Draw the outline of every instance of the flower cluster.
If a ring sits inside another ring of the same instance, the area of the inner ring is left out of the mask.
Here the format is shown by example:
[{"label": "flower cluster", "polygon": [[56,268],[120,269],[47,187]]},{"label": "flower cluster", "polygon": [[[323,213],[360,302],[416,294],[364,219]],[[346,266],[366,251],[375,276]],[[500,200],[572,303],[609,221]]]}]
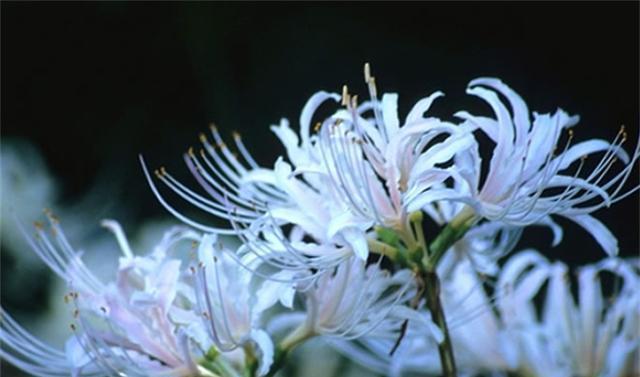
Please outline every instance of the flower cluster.
[{"label": "flower cluster", "polygon": [[[368,64],[364,69],[370,99],[361,103],[345,86],[341,94],[318,91],[303,108],[296,133],[285,118],[271,128],[286,150],[272,165],[258,165],[237,133],[230,147],[214,125],[210,136],[200,135],[201,149],[190,148],[183,158],[200,188],[189,187],[162,167],[151,174],[144,160],[140,159],[151,190],[166,209],[187,226],[170,229],[150,253],[134,253],[118,223],[107,219],[102,224],[114,234],[122,254],[113,280],[103,283],[88,269],[50,213],[51,236],[37,223],[35,238],[25,233],[38,256],[68,284],[71,335],[63,352],[40,342],[2,310],[1,357],[34,375],[76,375],[239,376],[271,376],[284,366],[292,349],[309,338],[320,337],[352,359],[377,372],[390,375],[413,372],[451,375],[498,372],[542,376],[596,375],[621,376],[638,373],[640,314],[640,264],[619,258],[616,237],[592,213],[630,196],[638,187],[625,188],[640,155],[638,144],[630,155],[622,148],[627,136],[623,128],[611,142],[597,139],[574,143],[572,130],[580,119],[560,109],[550,114],[531,113],[522,97],[496,78],[471,80],[466,93],[486,101],[494,116],[456,112],[449,121],[430,115],[433,104],[445,94],[437,92],[420,99],[401,120],[396,93],[379,94]],[[576,222],[604,249],[603,261],[578,269],[574,289],[566,264],[551,262],[532,250],[511,254],[526,226],[546,226],[552,230],[554,247],[564,238],[557,216]],[[182,199],[211,219],[178,210],[169,197]],[[491,156],[481,156],[481,139],[491,141]],[[329,117],[317,117],[319,107],[336,107]],[[241,242],[233,248],[221,236],[235,235]],[[601,155],[594,164],[584,162],[591,153]],[[600,278],[612,274],[613,287]]]}]

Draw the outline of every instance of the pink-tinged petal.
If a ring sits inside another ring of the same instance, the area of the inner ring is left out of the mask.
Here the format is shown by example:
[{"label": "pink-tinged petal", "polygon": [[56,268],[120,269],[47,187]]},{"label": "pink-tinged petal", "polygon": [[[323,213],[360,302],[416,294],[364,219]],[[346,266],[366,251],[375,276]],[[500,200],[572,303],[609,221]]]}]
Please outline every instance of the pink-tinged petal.
[{"label": "pink-tinged petal", "polygon": [[618,242],[616,238],[604,224],[590,215],[575,215],[566,217],[568,218],[584,228],[587,232],[591,234],[598,243],[609,256],[613,256],[617,255],[619,250],[618,246]]},{"label": "pink-tinged petal", "polygon": [[561,128],[557,118],[553,118],[548,114],[541,114],[534,113],[534,121],[529,136],[529,143],[526,157],[525,168],[523,173],[525,177],[529,177],[537,173],[557,146],[558,140],[560,136]]},{"label": "pink-tinged petal", "polygon": [[172,304],[176,296],[178,280],[180,277],[181,270],[180,272],[181,260],[168,260],[162,264],[162,265],[155,273],[155,275],[151,276],[151,285],[153,289],[152,293],[162,309],[164,314],[168,313],[169,308]]},{"label": "pink-tinged petal", "polygon": [[440,189],[433,188],[431,189],[412,196],[405,199],[405,205],[407,209],[407,212],[411,212],[421,210],[426,205],[438,201],[454,201],[463,202],[473,207],[476,203],[458,191],[453,189],[446,189],[448,188]]},{"label": "pink-tinged petal", "polygon": [[465,121],[461,126],[467,129],[472,132],[479,128],[495,143],[497,143],[499,136],[499,132],[500,126],[498,122],[494,119],[486,117],[480,116],[475,116],[470,114],[466,111],[459,111],[454,114],[454,116],[461,119]]},{"label": "pink-tinged petal", "polygon": [[405,123],[408,124],[413,123],[419,121],[423,119],[423,115],[428,111],[434,101],[438,98],[444,96],[444,93],[437,91],[427,97],[420,100],[416,103],[410,111],[406,118]]},{"label": "pink-tinged petal", "polygon": [[381,102],[384,127],[386,128],[386,132],[389,138],[393,137],[397,133],[399,129],[398,109],[398,95],[394,93],[387,93],[383,95]]},{"label": "pink-tinged petal", "polygon": [[483,85],[495,89],[503,95],[509,100],[513,113],[513,117],[516,129],[516,138],[515,140],[516,148],[523,147],[526,141],[526,137],[530,127],[529,112],[527,105],[521,97],[514,91],[500,80],[495,78],[479,78],[470,82],[469,86]]},{"label": "pink-tinged petal", "polygon": [[334,93],[330,93],[323,91],[321,91],[316,93],[308,100],[303,109],[300,118],[300,134],[302,141],[302,145],[305,146],[309,145],[310,134],[311,126],[311,122],[313,115],[320,105],[326,101],[332,99],[337,102],[340,100],[340,96]]},{"label": "pink-tinged petal", "polygon": [[410,177],[423,174],[427,170],[431,169],[436,165],[449,161],[457,154],[475,145],[475,141],[471,136],[464,134],[455,134],[450,136],[442,142],[435,144],[419,156],[414,164],[410,173]]},{"label": "pink-tinged petal", "polygon": [[[502,192],[507,190],[513,182],[515,178],[510,178],[505,181],[505,174],[510,173],[514,176],[513,171],[517,172],[520,170],[512,165],[517,161],[512,161],[514,150],[514,127],[509,112],[499,99],[496,93],[480,87],[468,87],[467,93],[484,99],[492,108],[497,118],[499,126],[496,143],[490,163],[490,170],[483,188],[483,193],[487,193],[491,198],[500,197]],[[482,122],[478,126],[483,127]]]},{"label": "pink-tinged petal", "polygon": [[[454,163],[459,174],[466,184],[467,188],[467,192],[473,195],[477,195],[479,187],[481,168],[481,159],[478,148],[478,144],[474,140],[474,144],[464,151],[462,151],[455,156]],[[463,182],[456,182],[456,184],[460,184]]]},{"label": "pink-tinged petal", "polygon": [[[379,179],[375,175],[375,174],[369,171],[369,174],[367,174],[367,181],[373,203],[372,203],[383,219],[390,219],[395,217],[395,212],[392,204],[388,195]],[[397,188],[397,181],[396,186]]]}]

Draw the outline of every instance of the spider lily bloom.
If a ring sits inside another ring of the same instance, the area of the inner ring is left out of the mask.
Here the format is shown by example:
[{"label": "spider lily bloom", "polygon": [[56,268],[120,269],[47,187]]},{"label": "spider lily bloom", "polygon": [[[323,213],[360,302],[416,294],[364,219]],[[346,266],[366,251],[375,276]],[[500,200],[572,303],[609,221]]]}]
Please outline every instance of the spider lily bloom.
[{"label": "spider lily bloom", "polygon": [[205,235],[198,249],[199,265],[189,268],[195,277],[195,303],[204,323],[209,338],[221,352],[229,352],[241,348],[259,358],[258,375],[264,375],[269,371],[274,355],[274,346],[270,336],[260,327],[261,313],[279,301],[290,308],[293,300],[294,290],[290,285],[267,280],[263,284],[270,285],[270,289],[259,289],[262,296],[258,297],[252,286],[255,277],[250,268],[259,259],[238,263],[231,255],[236,252],[224,248],[215,235]]},{"label": "spider lily bloom", "polygon": [[[292,171],[297,167],[315,165],[322,160],[316,144],[317,138],[310,134],[310,123],[314,110],[328,99],[338,100],[339,96],[321,91],[312,96],[301,113],[299,137],[290,129],[286,120],[282,120],[279,126],[273,126],[272,130],[283,143],[293,167],[282,159],[278,159],[273,169],[259,167],[243,145],[239,135],[234,135],[237,148],[245,163],[233,154],[222,140],[216,128],[212,127],[212,133],[217,149],[203,134],[201,138],[204,148],[198,155],[191,148],[185,156],[185,160],[195,178],[210,197],[205,197],[193,191],[175,179],[163,168],[156,171],[156,176],[178,195],[198,208],[230,223],[226,228],[216,228],[193,221],[172,207],[163,197],[153,182],[142,160],[143,168],[153,192],[165,208],[185,223],[198,229],[219,234],[232,234],[240,236],[246,246],[242,248],[241,253],[254,254],[280,269],[300,270],[312,268],[319,270],[333,267],[354,252],[365,260],[368,252],[363,230],[370,227],[349,214],[338,200],[328,198],[331,194],[324,178],[315,174],[302,174],[305,179],[299,179]],[[292,235],[285,235],[281,227],[293,224],[297,229]],[[301,231],[312,238],[313,242],[304,242],[295,235]]]},{"label": "spider lily bloom", "polygon": [[[101,283],[83,263],[78,252],[71,247],[57,221],[50,215],[53,240],[49,238],[40,225],[36,227],[37,237],[28,241],[40,257],[55,273],[68,282],[71,292],[64,297],[72,306],[73,315],[71,327],[74,333],[66,345],[66,363],[54,362],[59,359],[60,354],[42,346],[36,339],[17,327],[9,318],[3,320],[2,342],[8,346],[3,346],[3,357],[21,369],[41,375],[60,375],[68,367],[71,374],[99,371],[100,375],[109,374],[181,376],[214,374],[197,364],[196,358],[208,345],[198,344],[186,334],[194,331],[193,327],[175,322],[172,318],[174,311],[184,309],[183,304],[189,295],[188,289],[180,286],[180,261],[169,257],[166,252],[178,241],[197,239],[197,235],[190,230],[174,229],[166,233],[162,240],[150,255],[143,257],[134,256],[119,225],[111,220],[102,223],[115,234],[124,256],[120,261],[116,281],[106,284]],[[34,354],[39,348],[42,352]]]},{"label": "spider lily bloom", "polygon": [[[516,340],[520,351],[519,368],[524,374],[535,376],[629,376],[639,374],[640,343],[637,336],[640,326],[640,276],[637,261],[631,262],[615,258],[606,259],[596,264],[584,266],[577,271],[577,300],[573,298],[566,266],[559,262],[551,263],[535,252],[530,251],[517,254],[509,260],[501,274],[499,285],[498,306],[505,326]],[[604,296],[603,289],[607,287],[602,278],[604,274],[615,276],[613,297]],[[536,312],[534,299],[541,294],[546,282],[546,289],[542,309]]]},{"label": "spider lily bloom", "polygon": [[[313,256],[316,264],[310,266],[316,269],[333,268],[345,258],[354,254],[365,261],[369,252],[367,232],[375,225],[391,228],[405,235],[410,234],[406,207],[413,199],[429,190],[436,191],[436,186],[456,172],[440,166],[451,161],[457,150],[473,145],[473,137],[454,125],[431,118],[422,118],[432,101],[439,96],[439,92],[419,102],[410,113],[403,127],[399,126],[397,111],[397,94],[385,94],[381,103],[372,88],[372,100],[360,106],[346,93],[342,94],[345,107],[316,125],[317,134],[309,136],[309,124],[317,107],[324,101],[338,99],[337,95],[322,92],[315,94],[304,108],[299,139],[285,123],[273,128],[285,145],[294,167],[281,160],[277,161],[274,170],[258,169],[247,174],[247,181],[281,187],[290,199],[291,204],[270,206],[268,215],[277,228],[284,224],[293,224],[318,243],[270,245],[263,250],[298,250],[292,254]],[[377,115],[370,119],[364,114],[372,110]],[[279,229],[272,229],[271,234],[277,234]],[[286,240],[283,234],[279,240]]]},{"label": "spider lily bloom", "polygon": [[[498,316],[494,313],[492,300],[488,296],[483,287],[483,283],[468,260],[461,260],[442,280],[442,290],[441,294],[457,365],[462,375],[472,375],[496,372],[505,372],[513,369],[517,360],[517,355],[514,351],[514,344],[506,332]],[[410,321],[406,334],[396,351],[390,355],[390,351],[394,345],[395,339],[375,339],[371,337],[365,337],[356,342],[335,341],[331,344],[351,359],[372,370],[385,375],[398,376],[414,373],[438,375],[442,373],[440,360],[437,352],[435,339],[424,336],[426,330],[423,324],[417,321]],[[454,256],[450,253],[445,258]]]},{"label": "spider lily bloom", "polygon": [[[480,157],[477,146],[459,154],[455,163],[468,187],[467,192],[451,191],[449,199],[468,203],[480,217],[516,226],[524,226],[538,223],[553,224],[550,215],[559,215],[574,221],[590,233],[610,256],[618,252],[616,239],[603,224],[591,216],[592,212],[621,200],[638,188],[622,193],[622,188],[640,154],[640,145],[636,146],[631,159],[621,147],[627,137],[622,130],[611,143],[597,138],[571,145],[572,128],[579,120],[579,116],[570,116],[560,108],[553,114],[533,114],[533,123],[526,104],[517,93],[497,79],[481,78],[470,82],[467,93],[480,97],[490,105],[497,119],[471,115],[463,110],[455,115],[464,120],[463,126],[472,131],[479,129],[495,143],[488,172],[483,172],[480,166]],[[583,172],[584,156],[603,151],[603,157],[590,172]],[[569,130],[569,141],[557,156],[554,155],[563,130]],[[611,177],[609,171],[617,158],[626,165]],[[511,111],[499,100],[498,93],[508,99]],[[572,174],[566,170],[573,165],[577,165],[576,172]],[[482,185],[480,176],[486,176]]]},{"label": "spider lily bloom", "polygon": [[367,64],[365,70],[365,79],[369,85],[370,100],[358,106],[356,97],[348,94],[345,86],[342,103],[345,107],[321,123],[318,141],[323,159],[322,166],[339,198],[356,214],[371,221],[380,226],[397,230],[404,233],[408,227],[408,208],[415,199],[425,204],[440,197],[440,191],[436,186],[456,174],[452,164],[453,158],[457,153],[473,145],[473,137],[456,125],[431,117],[424,117],[434,100],[444,95],[437,92],[417,102],[408,114],[403,124],[399,120],[397,108],[398,95],[394,93],[385,93],[380,101],[377,96],[377,90]]},{"label": "spider lily bloom", "polygon": [[375,264],[367,266],[359,258],[353,257],[338,266],[332,271],[328,271],[307,282],[297,282],[297,289],[306,302],[304,317],[297,313],[286,313],[274,319],[274,323],[286,321],[289,328],[293,322],[300,322],[299,326],[283,340],[280,346],[286,350],[308,338],[319,335],[336,342],[341,342],[364,337],[394,341],[400,337],[403,324],[406,320],[422,324],[423,336],[431,336],[438,341],[442,341],[442,334],[436,325],[432,323],[429,313],[419,313],[410,307],[410,302],[417,296],[412,272],[406,269],[398,271],[392,274]]}]

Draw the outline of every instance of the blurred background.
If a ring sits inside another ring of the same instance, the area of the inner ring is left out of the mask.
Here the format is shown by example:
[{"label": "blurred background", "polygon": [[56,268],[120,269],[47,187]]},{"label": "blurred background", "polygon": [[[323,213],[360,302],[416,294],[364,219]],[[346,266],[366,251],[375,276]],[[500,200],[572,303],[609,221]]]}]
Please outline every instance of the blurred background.
[{"label": "blurred background", "polygon": [[[489,114],[484,103],[463,93],[468,82],[479,76],[497,76],[521,94],[534,112],[553,112],[558,107],[581,116],[574,141],[596,137],[613,140],[622,124],[629,132],[628,151],[636,145],[639,123],[639,3],[504,4],[372,3],[345,4],[109,3],[33,3],[1,2],[1,43],[2,253],[2,305],[53,342],[59,342],[67,328],[56,321],[64,288],[33,257],[15,226],[14,216],[28,224],[42,217],[41,207],[53,207],[73,240],[97,265],[116,258],[115,244],[98,225],[103,217],[120,220],[142,253],[162,225],[173,222],[151,194],[136,157],[142,152],[151,168],[162,166],[191,183],[181,155],[213,121],[226,136],[237,130],[258,161],[268,166],[283,150],[268,128],[286,116],[295,128],[303,104],[317,90],[339,91],[345,83],[353,93],[367,94],[362,75],[363,62],[370,62],[380,91],[400,92],[399,110],[402,118],[417,100],[439,89],[448,97],[434,106],[432,114],[445,118],[461,108]],[[551,235],[547,230],[526,229],[521,245],[535,247],[572,265],[592,262],[604,256],[590,236],[576,226],[560,221],[567,229],[562,245],[550,249]],[[618,238],[622,255],[638,255],[638,194],[597,215]],[[631,177],[630,186],[639,184],[637,167]],[[3,364],[3,376],[16,373]]]}]

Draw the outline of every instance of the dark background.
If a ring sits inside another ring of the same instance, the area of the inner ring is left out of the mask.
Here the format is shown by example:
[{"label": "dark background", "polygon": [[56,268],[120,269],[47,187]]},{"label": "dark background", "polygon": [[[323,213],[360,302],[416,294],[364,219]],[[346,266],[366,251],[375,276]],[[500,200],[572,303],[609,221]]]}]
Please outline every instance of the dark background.
[{"label": "dark background", "polygon": [[[152,167],[164,165],[179,176],[187,174],[180,157],[188,146],[196,144],[198,132],[205,131],[209,122],[216,122],[226,135],[239,130],[258,161],[269,165],[282,150],[268,126],[287,116],[296,129],[300,110],[309,96],[319,89],[338,91],[345,82],[353,92],[366,93],[362,78],[362,63],[371,62],[380,91],[399,91],[401,118],[416,100],[438,89],[447,93],[447,98],[434,106],[435,114],[444,117],[462,108],[485,110],[480,101],[463,93],[468,80],[484,75],[500,77],[524,97],[532,111],[549,112],[561,107],[582,119],[576,130],[576,141],[594,137],[613,139],[622,123],[630,133],[627,150],[636,146],[639,121],[639,2],[618,3],[408,4],[262,4],[80,3],[66,4],[2,2],[2,138],[19,137],[33,141],[42,151],[50,168],[63,184],[65,200],[70,201],[96,183],[110,181],[115,191],[103,201],[116,201],[128,210],[125,225],[165,213],[147,188],[136,157],[143,152]],[[638,194],[610,210],[597,213],[618,237],[623,255],[638,254]],[[588,234],[569,224],[564,243],[550,253],[572,264],[597,260],[604,255]],[[546,247],[551,239],[549,232],[532,229],[525,232],[525,244]],[[631,177],[632,185],[638,185],[637,168]]]}]

